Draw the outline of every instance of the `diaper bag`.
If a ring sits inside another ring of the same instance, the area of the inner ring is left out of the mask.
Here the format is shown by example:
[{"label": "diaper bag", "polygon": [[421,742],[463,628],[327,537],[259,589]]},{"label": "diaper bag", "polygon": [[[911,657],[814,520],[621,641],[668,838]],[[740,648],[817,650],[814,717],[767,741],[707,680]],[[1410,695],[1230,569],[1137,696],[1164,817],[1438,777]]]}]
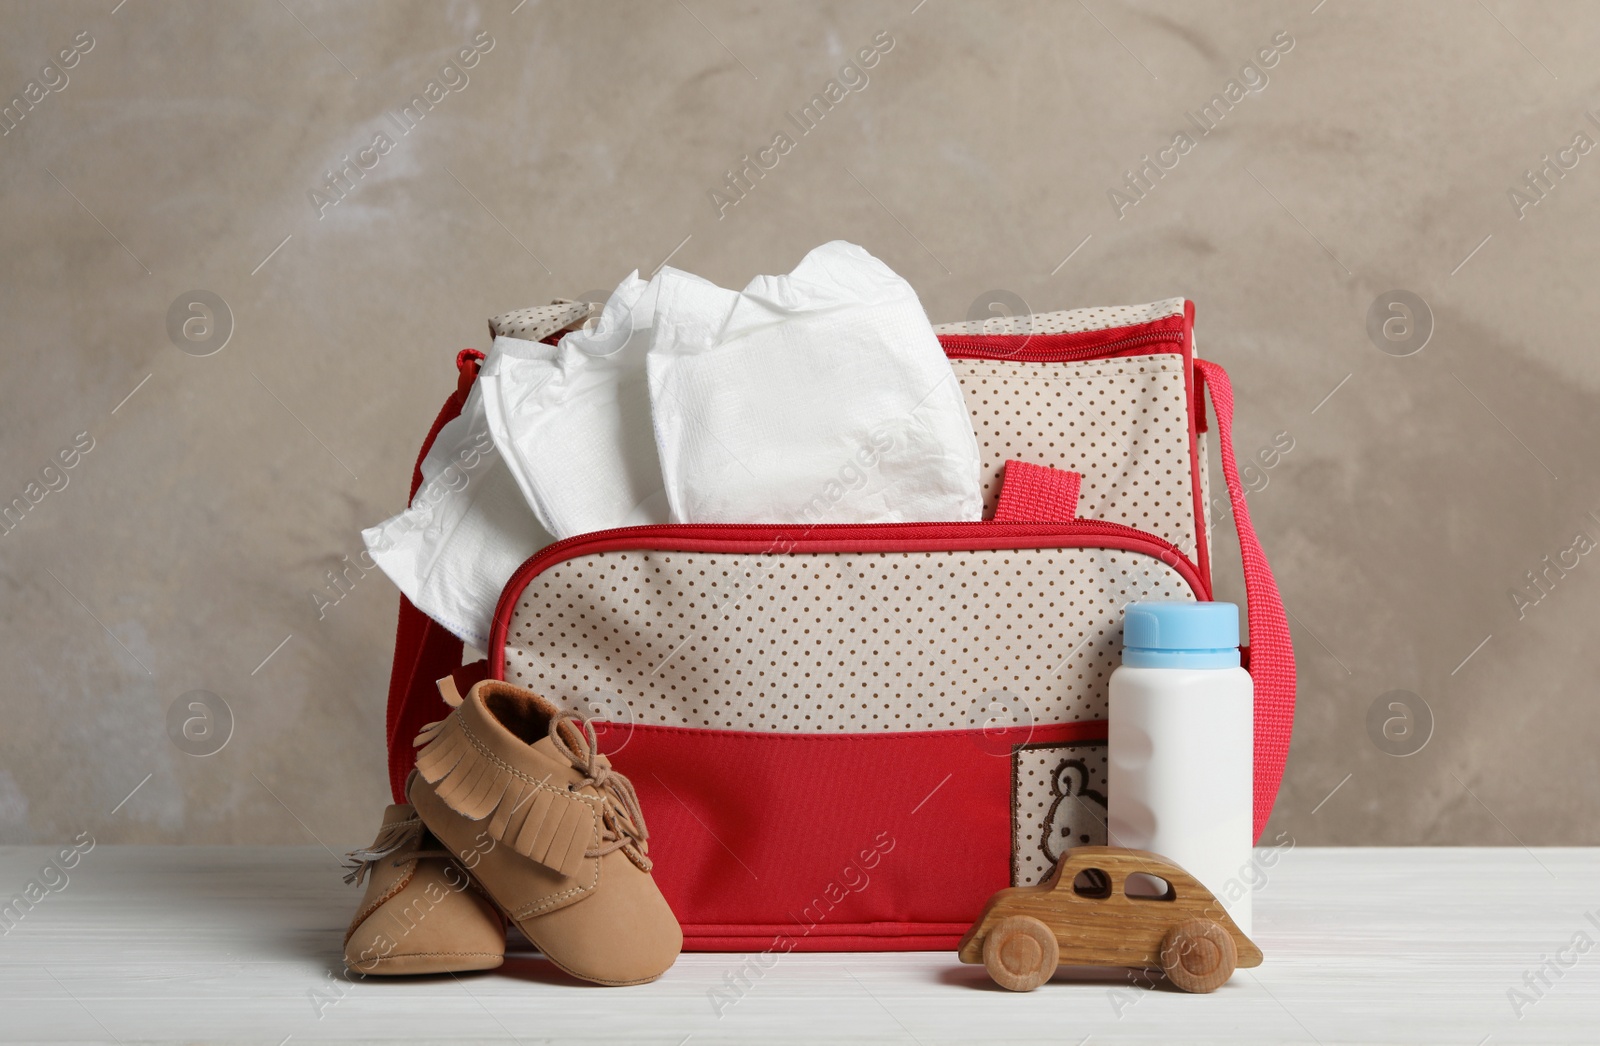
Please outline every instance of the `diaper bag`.
[{"label": "diaper bag", "polygon": [[[635,785],[649,824],[657,880],[682,924],[687,949],[752,952],[952,949],[996,888],[1040,881],[1067,846],[1105,843],[1107,678],[1120,659],[1122,607],[1132,599],[1212,599],[1208,444],[1217,443],[1228,510],[1241,547],[1250,642],[1241,651],[1255,688],[1255,833],[1264,829],[1284,768],[1293,718],[1296,673],[1284,608],[1251,521],[1232,446],[1232,391],[1223,368],[1195,356],[1192,303],[1176,298],[1143,305],[1084,309],[935,327],[970,411],[982,454],[984,522],[835,525],[652,525],[584,534],[551,544],[523,564],[503,590],[485,658],[463,666],[463,643],[401,598],[388,717],[391,782],[399,798],[421,726],[446,714],[435,680],[454,674],[460,687],[487,676],[523,685],[601,722],[601,746]],[[591,314],[580,302],[501,316],[493,332],[552,339]],[[456,356],[458,381],[421,450],[460,409],[483,357],[471,349]],[[840,488],[895,449],[868,441],[841,469]]]}]

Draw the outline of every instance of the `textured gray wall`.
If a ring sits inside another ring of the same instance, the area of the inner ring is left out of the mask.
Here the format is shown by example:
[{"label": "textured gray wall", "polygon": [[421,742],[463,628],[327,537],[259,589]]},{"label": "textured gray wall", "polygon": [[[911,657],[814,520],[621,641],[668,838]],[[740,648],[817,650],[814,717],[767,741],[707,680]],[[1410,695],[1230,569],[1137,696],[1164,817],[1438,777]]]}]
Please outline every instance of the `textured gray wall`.
[{"label": "textured gray wall", "polygon": [[[12,4],[0,44],[0,95],[38,100],[1,142],[0,501],[56,485],[0,539],[6,727],[0,733],[0,843],[66,839],[85,827],[105,841],[347,843],[369,834],[386,795],[382,733],[396,591],[375,574],[318,616],[326,573],[360,550],[358,530],[400,508],[416,446],[452,382],[454,351],[483,343],[488,314],[602,287],[665,259],[727,285],[790,268],[808,248],[835,236],[858,241],[913,281],[934,320],[963,319],[983,292],[1003,288],[1040,310],[1187,296],[1197,301],[1201,350],[1234,372],[1246,455],[1288,432],[1294,449],[1258,478],[1252,507],[1293,615],[1302,682],[1293,753],[1272,826],[1304,843],[1600,843],[1596,824],[1600,581],[1600,472],[1596,458],[1600,155],[1574,151],[1538,204],[1523,175],[1585,134],[1600,142],[1599,8],[1581,3],[1140,3],[896,4],[612,3],[170,3]],[[709,192],[882,30],[896,41],[869,79],[720,219]],[[1254,92],[1121,215],[1108,195],[1282,31],[1294,42]],[[168,707],[195,689],[219,694],[234,720],[226,748],[201,758],[168,737]],[[421,124],[400,136],[387,119],[482,31],[494,46]],[[1368,337],[1368,310],[1391,289],[1411,291],[1431,307],[1432,334],[1423,348]],[[168,305],[194,289],[222,297],[234,328],[220,352],[169,334]],[[1432,710],[1429,743],[1406,757],[1382,751],[1368,712],[1414,693]],[[329,168],[389,127],[395,148],[321,216],[310,195]],[[1238,598],[1235,555],[1223,554],[1223,595]],[[75,467],[39,475],[63,451]]]}]

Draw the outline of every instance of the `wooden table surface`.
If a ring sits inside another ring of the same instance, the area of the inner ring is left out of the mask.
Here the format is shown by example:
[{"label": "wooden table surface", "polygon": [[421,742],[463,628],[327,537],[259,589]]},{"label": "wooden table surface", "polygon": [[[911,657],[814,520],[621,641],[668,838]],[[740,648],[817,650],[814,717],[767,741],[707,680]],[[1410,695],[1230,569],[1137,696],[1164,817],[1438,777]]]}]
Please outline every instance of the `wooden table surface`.
[{"label": "wooden table surface", "polygon": [[[633,989],[580,986],[524,952],[493,973],[409,980],[345,979],[340,960],[341,936],[357,898],[322,848],[98,847],[91,851],[0,939],[0,1042],[308,1042],[501,1040],[528,1043],[945,1043],[968,1042],[1441,1043],[1600,1042],[1600,849],[1341,849],[1298,847],[1284,854],[1257,893],[1255,937],[1267,959],[1208,997],[1135,987],[1115,971],[1068,971],[1030,995],[994,989],[980,967],[958,965],[951,953],[785,955],[733,1003],[715,1006],[711,994],[741,962],[737,955],[687,954],[661,981]],[[53,849],[0,847],[0,906],[41,873]]]}]

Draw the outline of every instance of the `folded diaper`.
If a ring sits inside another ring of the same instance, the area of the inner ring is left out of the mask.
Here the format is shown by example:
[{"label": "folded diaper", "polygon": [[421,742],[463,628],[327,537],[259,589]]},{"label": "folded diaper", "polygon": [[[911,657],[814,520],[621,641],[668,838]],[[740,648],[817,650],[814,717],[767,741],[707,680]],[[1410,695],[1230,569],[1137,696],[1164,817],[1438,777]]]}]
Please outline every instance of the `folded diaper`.
[{"label": "folded diaper", "polygon": [[494,445],[488,425],[482,387],[479,383],[469,393],[460,416],[442,427],[421,466],[423,482],[408,509],[361,534],[371,557],[412,603],[458,637],[485,650],[492,616],[502,588],[518,566],[552,540],[530,511],[517,482]]},{"label": "folded diaper", "polygon": [[650,421],[650,403],[644,363],[654,320],[655,284],[641,281],[634,272],[619,285],[592,328],[571,332],[557,346],[497,336],[474,388],[482,390],[490,432],[539,522],[557,538],[625,525],[668,522],[667,509]]},{"label": "folded diaper", "polygon": [[978,445],[959,385],[912,287],[860,246],[836,240],[812,250],[788,276],[758,276],[742,291],[727,290],[676,269],[660,272],[647,360],[651,410],[667,504],[675,522],[890,522],[982,519]]}]

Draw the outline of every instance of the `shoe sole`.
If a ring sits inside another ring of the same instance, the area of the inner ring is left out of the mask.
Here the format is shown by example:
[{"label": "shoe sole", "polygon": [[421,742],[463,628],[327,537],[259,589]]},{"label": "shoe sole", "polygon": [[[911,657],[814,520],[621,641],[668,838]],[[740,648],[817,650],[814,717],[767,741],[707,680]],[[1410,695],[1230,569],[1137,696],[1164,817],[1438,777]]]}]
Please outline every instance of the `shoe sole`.
[{"label": "shoe sole", "polygon": [[347,968],[364,976],[406,976],[484,971],[501,967],[505,955],[492,953],[446,953],[423,953],[412,955],[392,955],[376,960],[369,969],[347,964]]}]

